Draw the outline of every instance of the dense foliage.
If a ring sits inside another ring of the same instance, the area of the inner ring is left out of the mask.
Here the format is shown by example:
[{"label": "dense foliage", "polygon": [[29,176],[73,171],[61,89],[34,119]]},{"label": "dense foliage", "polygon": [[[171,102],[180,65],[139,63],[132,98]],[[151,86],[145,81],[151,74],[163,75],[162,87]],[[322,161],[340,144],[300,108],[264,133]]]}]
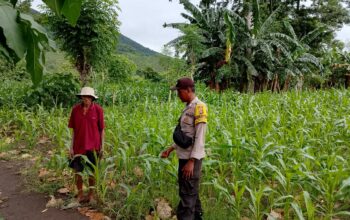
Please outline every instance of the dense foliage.
[{"label": "dense foliage", "polygon": [[24,97],[23,103],[28,107],[33,107],[37,105],[41,105],[44,107],[49,109],[57,106],[68,107],[72,106],[77,100],[75,97],[78,93],[81,87],[79,81],[77,77],[70,73],[56,73],[54,74],[46,75],[41,85],[38,87],[31,89],[29,89]]},{"label": "dense foliage", "polygon": [[59,39],[62,49],[68,53],[73,59],[76,68],[80,74],[82,82],[85,84],[92,68],[102,71],[108,63],[108,59],[115,50],[118,37],[118,26],[119,28],[118,15],[116,9],[118,1],[116,0],[111,1],[107,0],[83,0],[81,7],[81,14],[75,26],[73,26],[63,17],[61,17],[49,10],[47,12],[49,24],[56,38]]},{"label": "dense foliage", "polygon": [[[68,107],[75,103],[78,99],[74,96],[79,92],[81,86],[78,79],[76,75],[69,73],[55,73],[45,75],[43,81],[39,86],[35,87],[31,86],[28,80],[23,80],[23,79],[15,81],[6,79],[7,78],[2,79],[3,83],[0,93],[0,108],[7,106],[7,107],[12,108],[23,107],[23,108],[35,110],[38,106],[42,106],[46,109],[50,109],[54,107]],[[20,72],[16,71],[13,73],[19,74]]]},{"label": "dense foliage", "polygon": [[12,62],[7,61],[4,57],[0,55],[0,80],[5,81],[3,80],[10,79],[18,81],[24,81],[28,80],[30,76],[29,75],[26,70],[26,66],[24,61],[19,62],[16,64],[15,64]]},{"label": "dense foliage", "polygon": [[[330,69],[333,64],[324,66],[320,60],[335,47],[340,52],[343,45],[334,39],[336,29],[349,21],[349,12],[343,3],[348,1],[315,1],[310,5],[301,1],[221,1],[217,0],[207,1],[203,0],[197,7],[188,0],[181,0],[180,2],[188,12],[181,14],[188,22],[167,24],[163,26],[175,28],[181,31],[183,35],[170,42],[173,47],[183,55],[192,66],[196,66],[194,77],[205,82],[211,88],[219,90],[234,86],[237,90],[253,92],[269,90],[273,91],[288,90],[291,86],[301,90],[305,79],[312,79],[311,75],[316,75],[326,81],[331,81],[332,77],[323,73],[325,68]],[[344,74],[336,78],[341,81],[345,81],[346,76]],[[333,16],[330,20],[328,16]]]},{"label": "dense foliage", "polygon": [[124,81],[131,78],[133,74],[135,74],[137,68],[135,64],[125,56],[121,55],[112,55],[109,62],[108,72],[108,76],[111,80],[116,82],[119,81]]},{"label": "dense foliage", "polygon": [[146,67],[145,69],[139,69],[137,72],[138,75],[142,76],[146,79],[150,80],[154,82],[157,82],[162,81],[162,76],[156,71],[150,67]]}]

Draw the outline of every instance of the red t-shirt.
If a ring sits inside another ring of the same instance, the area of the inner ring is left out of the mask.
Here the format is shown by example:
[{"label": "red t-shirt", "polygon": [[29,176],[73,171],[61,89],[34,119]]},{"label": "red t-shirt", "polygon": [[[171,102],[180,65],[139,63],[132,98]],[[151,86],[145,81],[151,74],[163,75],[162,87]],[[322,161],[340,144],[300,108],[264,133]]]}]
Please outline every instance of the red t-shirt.
[{"label": "red t-shirt", "polygon": [[100,150],[101,146],[101,133],[105,127],[103,111],[102,107],[95,103],[92,103],[84,116],[83,111],[83,104],[78,104],[73,107],[70,118],[68,127],[73,129],[74,134],[73,147],[74,154],[85,154],[85,151]]}]

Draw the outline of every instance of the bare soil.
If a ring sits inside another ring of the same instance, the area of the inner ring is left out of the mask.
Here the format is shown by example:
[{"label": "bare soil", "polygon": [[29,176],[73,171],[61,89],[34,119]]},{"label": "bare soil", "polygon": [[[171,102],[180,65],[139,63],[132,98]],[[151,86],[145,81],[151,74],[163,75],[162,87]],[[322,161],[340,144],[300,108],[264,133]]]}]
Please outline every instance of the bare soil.
[{"label": "bare soil", "polygon": [[84,220],[88,218],[78,213],[78,211],[73,209],[65,210],[61,210],[53,208],[46,208],[46,204],[50,198],[49,197],[39,193],[31,192],[26,191],[23,181],[19,172],[22,167],[23,163],[19,161],[8,161],[0,160],[0,220],[21,220],[25,219],[32,220],[70,220]]}]

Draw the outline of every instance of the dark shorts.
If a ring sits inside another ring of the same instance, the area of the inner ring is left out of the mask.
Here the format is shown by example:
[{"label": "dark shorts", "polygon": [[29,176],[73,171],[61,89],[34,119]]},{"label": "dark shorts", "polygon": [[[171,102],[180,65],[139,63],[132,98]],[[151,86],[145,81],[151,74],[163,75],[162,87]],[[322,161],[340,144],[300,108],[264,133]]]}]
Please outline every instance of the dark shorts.
[{"label": "dark shorts", "polygon": [[94,166],[96,166],[99,157],[99,153],[95,151],[87,151],[84,155],[86,156],[88,161],[87,161],[81,156],[75,156],[73,159],[69,161],[69,167],[73,169],[77,172],[82,172],[86,166],[87,167],[93,172],[94,172]]}]

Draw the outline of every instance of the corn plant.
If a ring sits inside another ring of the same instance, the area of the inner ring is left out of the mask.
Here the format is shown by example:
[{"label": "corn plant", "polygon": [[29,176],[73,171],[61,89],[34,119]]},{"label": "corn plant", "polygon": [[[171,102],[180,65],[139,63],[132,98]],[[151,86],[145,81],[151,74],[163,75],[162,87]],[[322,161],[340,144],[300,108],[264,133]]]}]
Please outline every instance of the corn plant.
[{"label": "corn plant", "polygon": [[[206,219],[222,219],[228,216],[234,219],[261,219],[269,216],[272,209],[283,213],[283,219],[348,219],[350,207],[349,155],[350,121],[350,92],[346,90],[334,90],[297,93],[291,92],[280,94],[263,93],[259,94],[241,94],[230,91],[226,91],[220,94],[210,91],[200,85],[197,89],[197,95],[207,103],[209,111],[206,145],[207,156],[203,162],[203,172],[200,192]],[[160,152],[172,143],[172,131],[184,106],[173,93],[169,92],[167,83],[156,84],[143,81],[136,81],[119,84],[106,83],[93,85],[100,94],[100,104],[104,107],[106,126],[104,150],[104,158],[96,168],[96,189],[104,210],[117,218],[139,219],[148,213],[155,199],[161,197],[166,198],[174,209],[178,203],[177,172],[177,159],[175,155],[165,160],[159,158]],[[52,152],[52,156],[42,153],[42,164],[58,173],[67,170],[66,155],[71,143],[71,132],[67,127],[70,109],[61,108],[47,109],[38,106],[33,109],[24,108],[14,99],[14,104],[0,107],[1,139],[0,150],[7,150],[16,145],[16,142],[24,141],[31,149],[35,150],[39,139],[44,136],[50,138],[50,143],[44,150]],[[13,94],[21,92],[21,85],[6,88],[6,93]],[[7,144],[5,138],[11,138],[15,143]],[[17,96],[13,95],[11,100]]]}]

